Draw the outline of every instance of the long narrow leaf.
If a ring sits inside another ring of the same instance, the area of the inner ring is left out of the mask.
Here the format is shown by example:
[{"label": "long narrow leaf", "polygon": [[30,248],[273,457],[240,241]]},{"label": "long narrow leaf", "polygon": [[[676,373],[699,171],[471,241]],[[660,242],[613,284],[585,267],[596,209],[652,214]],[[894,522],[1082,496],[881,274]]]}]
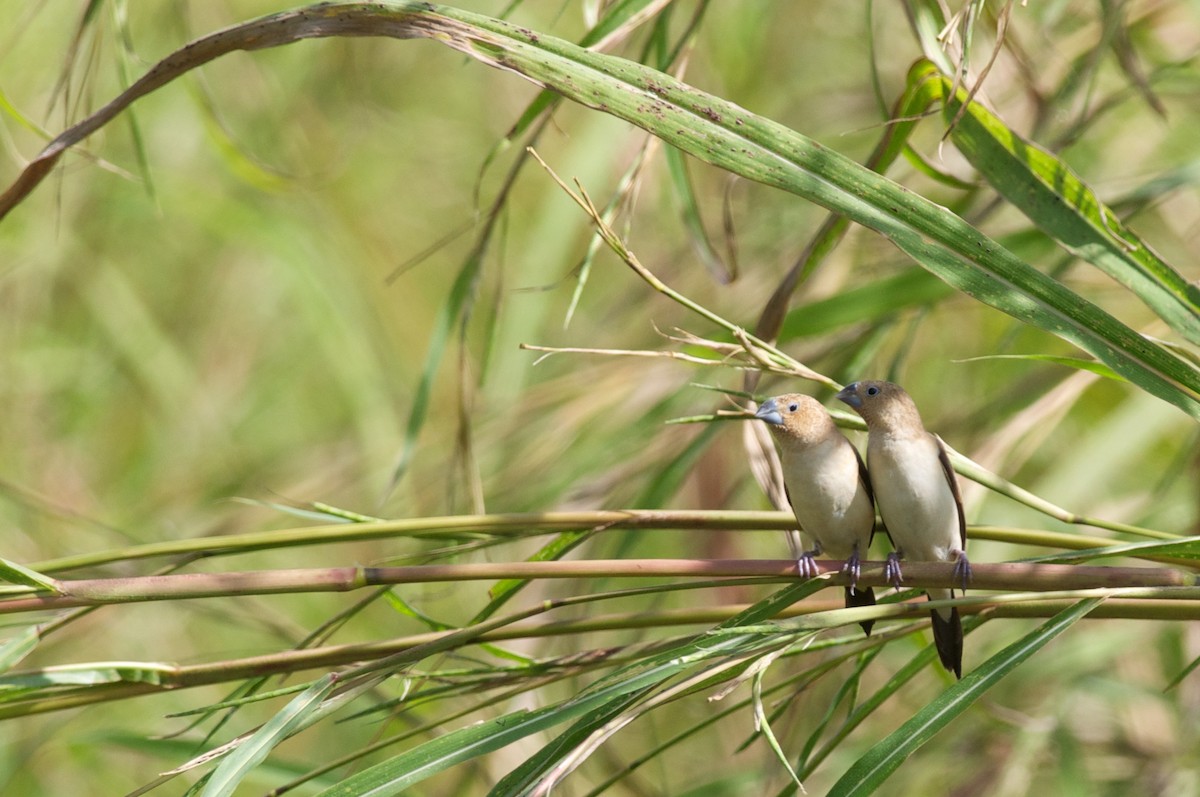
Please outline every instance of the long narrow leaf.
[{"label": "long narrow leaf", "polygon": [[0,580],[11,584],[29,587],[55,594],[61,594],[61,588],[56,580],[11,560],[0,558]]},{"label": "long narrow leaf", "polygon": [[41,640],[40,628],[36,626],[29,626],[12,637],[0,642],[0,673],[6,672],[14,667],[36,648]]},{"label": "long narrow leaf", "polygon": [[1050,641],[1086,615],[1103,601],[1100,597],[1081,601],[1056,615],[1041,626],[989,659],[950,688],[886,738],[875,745],[840,778],[830,791],[831,797],[864,797],[874,792],[906,759],[982,696],[1002,678]]},{"label": "long narrow leaf", "polygon": [[488,793],[488,797],[519,797],[529,794],[531,789],[537,786],[546,772],[568,755],[599,728],[615,720],[623,714],[633,708],[655,689],[655,685],[649,685],[610,701],[585,715],[564,732],[558,735],[548,744],[499,781]]},{"label": "long narrow leaf", "polygon": [[958,115],[967,92],[960,88],[956,96],[950,99],[951,80],[937,72],[930,62],[915,65],[913,72],[937,81],[945,97],[944,112],[957,121],[950,134],[953,142],[992,187],[1069,252],[1094,265],[1132,291],[1176,331],[1194,343],[1200,344],[1200,286],[1191,283],[1162,259],[1122,222],[1061,159],[1019,136],[979,102],[971,100],[962,116]]},{"label": "long narrow leaf", "polygon": [[262,762],[271,751],[298,728],[310,714],[320,708],[322,702],[337,685],[337,680],[331,675],[326,675],[291,701],[254,734],[225,757],[210,778],[203,793],[203,797],[226,797],[230,795],[250,770]]}]

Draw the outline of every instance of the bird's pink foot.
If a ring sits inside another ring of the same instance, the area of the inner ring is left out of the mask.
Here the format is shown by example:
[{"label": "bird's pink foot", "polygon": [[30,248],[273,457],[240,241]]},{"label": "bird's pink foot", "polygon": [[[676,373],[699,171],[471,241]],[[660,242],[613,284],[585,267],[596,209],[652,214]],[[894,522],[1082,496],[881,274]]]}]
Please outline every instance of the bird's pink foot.
[{"label": "bird's pink foot", "polygon": [[819,575],[820,571],[814,560],[815,555],[819,553],[818,549],[801,553],[796,559],[798,574],[804,578],[813,578]]},{"label": "bird's pink foot", "polygon": [[902,576],[900,564],[900,556],[897,552],[893,551],[887,555],[884,568],[884,574],[885,578],[895,589],[899,590],[902,583]]},{"label": "bird's pink foot", "polygon": [[849,578],[849,585],[850,593],[854,594],[858,580],[861,574],[861,564],[858,550],[855,547],[847,559],[843,567],[841,572],[847,574]]},{"label": "bird's pink foot", "polygon": [[965,551],[959,551],[957,555],[954,571],[955,578],[961,583],[964,594],[972,575],[971,567]]}]

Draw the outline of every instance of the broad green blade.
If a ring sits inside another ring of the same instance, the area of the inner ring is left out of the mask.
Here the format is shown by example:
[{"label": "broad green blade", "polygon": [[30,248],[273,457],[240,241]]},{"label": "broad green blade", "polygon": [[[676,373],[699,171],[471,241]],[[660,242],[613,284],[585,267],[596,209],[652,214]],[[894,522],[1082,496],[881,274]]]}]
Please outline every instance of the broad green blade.
[{"label": "broad green blade", "polygon": [[[852,732],[873,716],[880,707],[897,693],[902,691],[911,680],[926,670],[936,658],[936,647],[931,644],[921,650],[903,666],[896,670],[881,687],[851,711],[839,728],[815,751],[810,751],[808,744],[798,760],[797,768],[802,779],[810,776],[844,741]],[[964,624],[964,633],[968,634],[980,624],[978,618],[969,618]],[[780,791],[781,795],[795,793],[790,787]]]},{"label": "broad green blade", "polygon": [[[1023,139],[977,101],[972,101],[949,133],[954,144],[997,191],[1067,251],[1097,267],[1129,289],[1177,332],[1193,343],[1200,344],[1200,286],[1190,283],[1131,231],[1060,158]],[[943,96],[949,98],[953,82],[927,61],[914,66],[910,79],[930,79],[938,82]],[[968,92],[960,87],[955,97],[944,102],[946,120],[955,119]]]}]

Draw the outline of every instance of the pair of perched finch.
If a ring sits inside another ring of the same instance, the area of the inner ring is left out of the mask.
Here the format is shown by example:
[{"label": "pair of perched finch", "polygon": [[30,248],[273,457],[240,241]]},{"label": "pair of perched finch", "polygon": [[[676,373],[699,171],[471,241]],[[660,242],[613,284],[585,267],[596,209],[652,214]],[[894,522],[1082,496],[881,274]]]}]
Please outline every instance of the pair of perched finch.
[{"label": "pair of perched finch", "polygon": [[[849,584],[845,590],[847,607],[875,605],[873,589],[857,587],[860,565],[873,539],[876,505],[893,547],[885,566],[885,577],[897,588],[901,582],[900,561],[955,561],[956,573],[965,587],[970,571],[965,549],[966,527],[959,488],[943,442],[925,429],[913,400],[900,386],[884,381],[857,381],[835,396],[855,410],[866,422],[868,433],[866,464],[823,406],[809,395],[785,394],[765,401],[755,416],[769,424],[779,445],[786,493],[801,529],[816,545],[798,556],[799,573],[810,578],[817,572],[812,558],[821,554],[846,561]],[[931,611],[935,645],[943,666],[961,678],[962,628],[957,607]],[[952,598],[953,589],[930,590],[930,599]],[[872,622],[866,621],[862,626],[869,635]]]}]

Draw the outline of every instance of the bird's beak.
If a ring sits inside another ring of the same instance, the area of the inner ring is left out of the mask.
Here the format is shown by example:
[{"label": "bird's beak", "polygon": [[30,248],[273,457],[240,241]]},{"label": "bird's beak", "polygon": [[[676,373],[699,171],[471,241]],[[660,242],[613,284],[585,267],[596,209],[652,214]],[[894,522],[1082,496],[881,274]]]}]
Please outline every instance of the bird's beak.
[{"label": "bird's beak", "polygon": [[783,418],[774,399],[769,399],[760,406],[755,415],[756,418],[773,425],[783,425]]},{"label": "bird's beak", "polygon": [[862,397],[857,393],[858,382],[849,385],[836,394],[835,398],[845,403],[853,408],[858,409],[862,407]]}]

